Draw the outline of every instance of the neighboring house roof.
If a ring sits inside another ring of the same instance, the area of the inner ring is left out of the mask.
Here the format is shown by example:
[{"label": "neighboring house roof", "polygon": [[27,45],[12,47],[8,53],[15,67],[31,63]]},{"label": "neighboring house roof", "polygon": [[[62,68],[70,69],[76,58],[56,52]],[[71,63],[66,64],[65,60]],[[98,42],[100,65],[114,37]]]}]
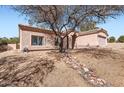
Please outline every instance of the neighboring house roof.
[{"label": "neighboring house roof", "polygon": [[78,36],[82,36],[86,35],[95,34],[101,32],[105,33],[108,37],[108,34],[106,30],[102,28],[98,28],[98,29],[89,30],[89,31],[78,32]]},{"label": "neighboring house roof", "polygon": [[54,32],[50,30],[43,29],[35,27],[28,26],[20,24],[18,25],[21,30],[24,31],[28,31],[37,32],[49,34],[54,34]]}]

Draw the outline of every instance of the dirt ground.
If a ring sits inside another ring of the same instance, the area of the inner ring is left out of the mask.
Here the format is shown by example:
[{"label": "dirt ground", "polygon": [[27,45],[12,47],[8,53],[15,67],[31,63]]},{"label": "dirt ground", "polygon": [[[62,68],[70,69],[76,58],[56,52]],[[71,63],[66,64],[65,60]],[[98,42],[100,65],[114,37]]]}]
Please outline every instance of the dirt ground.
[{"label": "dirt ground", "polygon": [[[90,85],[82,78],[81,78],[79,74],[71,68],[67,67],[65,63],[64,62],[62,63],[57,61],[55,56],[50,54],[49,51],[37,51],[26,53],[21,53],[17,51],[9,51],[1,53],[0,54],[0,86],[11,86],[16,87],[14,86],[25,87],[30,87],[34,86],[43,87],[43,86],[48,87],[74,87],[72,86],[81,87],[89,87],[92,85]],[[52,61],[52,65],[51,63]]]},{"label": "dirt ground", "polygon": [[[54,50],[51,54],[51,51],[37,51],[26,53],[22,53],[18,51],[9,51],[1,53],[0,54],[0,86],[36,86],[55,87],[74,87],[72,86],[79,87],[93,87],[87,83],[76,71],[71,68],[69,68],[63,61],[63,63],[59,61],[59,54],[57,54]],[[98,77],[105,79],[108,82],[113,86],[118,87],[123,87],[124,85],[124,50],[123,46],[116,47],[119,46],[115,44],[103,49],[94,49],[90,48],[70,51],[72,56],[79,60],[81,62],[87,65],[87,67],[94,69]]]},{"label": "dirt ground", "polygon": [[84,63],[90,68],[94,69],[99,77],[104,79],[112,85],[112,86],[119,87],[121,86],[122,88],[124,85],[124,56],[123,49],[121,52],[116,50],[106,49],[84,49],[82,50],[76,51],[72,53],[73,56],[77,58],[80,62]]},{"label": "dirt ground", "polygon": [[57,87],[90,87],[92,86],[88,84],[76,71],[71,68],[67,67],[65,63],[56,63],[55,65],[55,69],[49,74],[48,75],[44,81],[44,86],[50,87],[48,86]]}]

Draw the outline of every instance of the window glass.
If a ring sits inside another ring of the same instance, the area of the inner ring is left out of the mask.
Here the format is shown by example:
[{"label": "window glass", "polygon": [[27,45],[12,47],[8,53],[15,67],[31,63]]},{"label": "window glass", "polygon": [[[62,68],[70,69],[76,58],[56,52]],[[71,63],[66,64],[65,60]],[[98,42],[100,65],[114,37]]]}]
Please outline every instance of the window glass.
[{"label": "window glass", "polygon": [[31,40],[33,46],[34,45],[42,45],[43,43],[42,44],[43,40],[43,37],[39,36],[32,36],[32,42]]},{"label": "window glass", "polygon": [[38,42],[39,40],[38,45],[42,45],[43,44],[42,39],[42,37],[39,37],[38,40]]}]

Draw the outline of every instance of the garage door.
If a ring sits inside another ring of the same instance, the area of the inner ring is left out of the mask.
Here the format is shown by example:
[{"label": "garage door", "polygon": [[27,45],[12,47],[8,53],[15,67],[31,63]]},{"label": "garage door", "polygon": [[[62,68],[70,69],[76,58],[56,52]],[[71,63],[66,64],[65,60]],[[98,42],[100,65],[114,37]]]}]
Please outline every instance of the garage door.
[{"label": "garage door", "polygon": [[106,37],[98,36],[98,40],[99,46],[106,46]]}]

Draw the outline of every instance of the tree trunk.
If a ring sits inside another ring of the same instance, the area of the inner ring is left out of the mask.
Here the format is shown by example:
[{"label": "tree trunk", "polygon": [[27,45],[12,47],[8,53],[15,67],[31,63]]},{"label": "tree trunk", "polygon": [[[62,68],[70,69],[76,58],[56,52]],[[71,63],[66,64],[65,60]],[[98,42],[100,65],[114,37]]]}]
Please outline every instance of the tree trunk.
[{"label": "tree trunk", "polygon": [[72,49],[74,49],[75,41],[76,41],[76,37],[77,37],[75,33],[73,36],[72,34]]},{"label": "tree trunk", "polygon": [[67,49],[69,49],[69,37],[67,35]]},{"label": "tree trunk", "polygon": [[64,52],[63,45],[63,38],[60,38],[60,46],[59,50],[61,53]]}]

